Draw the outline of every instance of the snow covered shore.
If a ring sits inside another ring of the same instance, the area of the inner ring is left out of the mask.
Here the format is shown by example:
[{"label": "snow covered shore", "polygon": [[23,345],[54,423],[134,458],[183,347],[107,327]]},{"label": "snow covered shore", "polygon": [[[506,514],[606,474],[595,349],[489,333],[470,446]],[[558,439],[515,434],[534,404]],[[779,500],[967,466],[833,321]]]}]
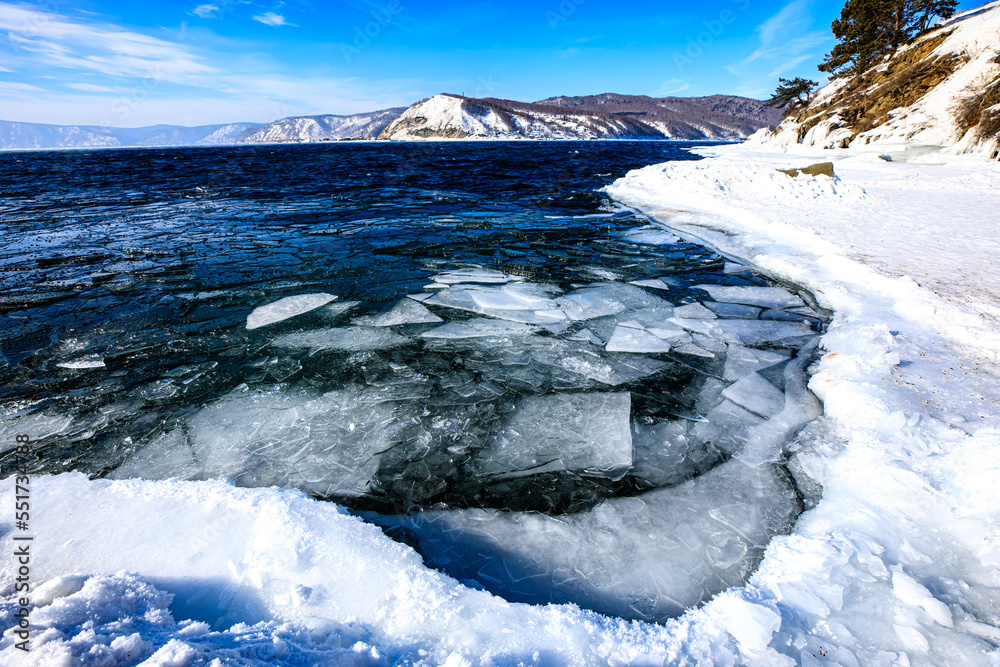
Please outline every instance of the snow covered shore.
[{"label": "snow covered shore", "polygon": [[613,196],[656,219],[748,261],[767,275],[806,286],[836,316],[821,344],[825,353],[809,387],[825,402],[826,416],[806,429],[790,452],[801,481],[823,485],[823,498],[814,509],[801,516],[792,536],[774,539],[759,571],[739,595],[776,608],[782,618],[769,646],[801,664],[816,664],[823,655],[842,664],[997,664],[1000,639],[1000,547],[998,485],[1000,481],[1000,385],[996,362],[1000,355],[1000,275],[994,269],[1000,231],[995,212],[1000,204],[1000,166],[977,159],[959,159],[912,148],[897,152],[892,163],[866,152],[834,153],[836,179],[803,175],[793,178],[776,170],[830,159],[831,152],[796,154],[735,146],[705,150],[713,159],[648,167],[629,174],[608,189]]},{"label": "snow covered shore", "polygon": [[[1000,202],[1000,165],[963,160],[946,165],[902,161],[915,151],[896,154],[896,163],[846,152],[834,165],[840,180],[780,174],[775,169],[820,161],[812,155],[754,154],[742,147],[726,147],[710,160],[654,166],[632,173],[609,189],[614,197],[683,232],[698,236],[770,275],[806,286],[835,314],[811,388],[824,400],[827,415],[809,426],[790,450],[800,485],[823,498],[800,518],[792,535],[774,539],[748,587],[727,591],[702,608],[661,626],[608,618],[567,605],[537,607],[507,602],[424,567],[418,554],[336,507],[288,489],[238,489],[225,482],[88,481],[75,473],[32,482],[34,596],[32,653],[17,650],[13,502],[0,506],[0,589],[6,597],[0,609],[0,663],[14,665],[400,664],[443,665],[693,664],[1000,665],[1000,496],[1000,410],[996,362],[1000,355],[1000,278],[989,268],[998,243],[994,212]],[[0,481],[0,496],[14,498],[14,479]]]}]

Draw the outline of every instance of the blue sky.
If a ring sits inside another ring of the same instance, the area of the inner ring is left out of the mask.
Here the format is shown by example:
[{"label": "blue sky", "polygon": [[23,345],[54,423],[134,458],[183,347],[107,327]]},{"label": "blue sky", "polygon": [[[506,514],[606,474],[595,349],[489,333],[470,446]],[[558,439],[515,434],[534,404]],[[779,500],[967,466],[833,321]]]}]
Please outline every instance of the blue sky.
[{"label": "blue sky", "polygon": [[290,115],[358,112],[407,104],[443,91],[530,101],[552,96],[613,92],[659,96],[725,93],[766,97],[779,76],[820,77],[815,67],[834,43],[828,24],[838,15],[844,0],[703,0],[699,2],[576,0],[429,2],[421,0],[351,0],[343,3],[312,0],[209,0],[176,2],[46,0],[38,3],[0,3],[0,120],[133,126],[165,123],[192,125],[238,121],[267,121]]}]

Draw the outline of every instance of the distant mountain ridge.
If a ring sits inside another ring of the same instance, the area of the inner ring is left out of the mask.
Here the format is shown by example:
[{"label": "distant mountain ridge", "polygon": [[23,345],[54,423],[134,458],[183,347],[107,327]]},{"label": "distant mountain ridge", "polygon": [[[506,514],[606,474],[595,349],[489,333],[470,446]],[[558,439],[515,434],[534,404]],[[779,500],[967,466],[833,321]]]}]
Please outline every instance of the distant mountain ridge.
[{"label": "distant mountain ridge", "polygon": [[533,104],[493,98],[478,99],[448,94],[438,95],[405,108],[400,107],[350,115],[321,115],[290,117],[267,123],[234,123],[192,127],[161,125],[137,128],[121,128],[87,125],[53,125],[0,120],[0,149],[33,149],[196,146],[315,142],[343,140],[528,139],[743,139],[762,128],[774,128],[780,113],[753,99],[722,95],[694,98],[656,98],[608,93],[594,96],[549,98]]},{"label": "distant mountain ridge", "polygon": [[6,121],[0,120],[0,149],[39,149],[58,148],[171,146],[225,143],[220,138],[231,135],[239,135],[262,124],[254,123],[238,123],[226,125],[209,125],[192,127],[161,125],[136,128],[121,128],[85,125],[74,125],[66,126]]},{"label": "distant mountain ridge", "polygon": [[577,110],[491,98],[469,98],[457,95],[440,94],[411,106],[379,135],[379,140],[476,139],[623,139],[629,138],[648,139],[662,139],[663,135],[646,125],[629,117],[597,112]]},{"label": "distant mountain ridge", "polygon": [[655,98],[646,96],[607,93],[598,95],[574,97],[556,97],[543,100],[536,104],[596,112],[626,115],[653,127],[670,139],[736,139],[748,137],[761,128],[774,128],[781,120],[781,111],[767,106],[761,101],[743,97],[726,95],[716,95],[701,97],[673,97]]},{"label": "distant mountain ridge", "polygon": [[374,139],[394,120],[406,111],[406,107],[400,107],[366,113],[346,116],[330,115],[322,115],[284,118],[259,127],[240,136],[237,143],[270,143],[307,142],[348,139]]},{"label": "distant mountain ridge", "polygon": [[387,127],[378,138],[384,140],[477,139],[743,139],[760,129],[776,127],[781,112],[764,106],[762,102],[746,98],[719,95],[700,98],[655,98],[607,93],[595,96],[550,98],[536,103],[524,103],[492,98],[469,98],[457,95],[441,94],[413,105]]}]

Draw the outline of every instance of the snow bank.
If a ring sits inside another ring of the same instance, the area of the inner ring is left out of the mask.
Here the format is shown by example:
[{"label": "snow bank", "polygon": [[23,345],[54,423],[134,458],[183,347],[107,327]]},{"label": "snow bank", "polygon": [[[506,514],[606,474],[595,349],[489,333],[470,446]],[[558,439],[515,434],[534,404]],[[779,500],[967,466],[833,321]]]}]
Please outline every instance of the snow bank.
[{"label": "snow bank", "polygon": [[[399,664],[438,665],[503,664],[656,664],[675,659],[694,638],[689,631],[611,619],[567,605],[533,606],[510,603],[424,567],[418,554],[333,504],[316,501],[295,490],[239,489],[223,481],[200,482],[88,481],[79,473],[36,479],[32,487],[34,550],[33,581],[46,583],[34,590],[32,652],[25,654],[14,647],[13,545],[11,503],[3,507],[3,601],[0,605],[0,624],[6,631],[0,645],[0,663],[7,665],[134,665],[204,665],[216,658],[229,664]],[[728,638],[715,634],[696,641],[700,654],[726,656]],[[12,498],[13,479],[0,483],[0,493]]]},{"label": "snow bank", "polygon": [[996,529],[1000,500],[994,492],[1000,482],[1000,389],[996,361],[1000,356],[1000,278],[993,268],[999,233],[993,212],[1000,204],[1000,168],[968,159],[934,165],[841,160],[834,163],[838,178],[783,175],[775,169],[809,164],[810,156],[766,155],[739,146],[707,150],[714,159],[654,166],[632,172],[608,189],[614,198],[648,212],[654,219],[748,261],[766,273],[805,286],[836,315],[821,344],[825,353],[808,386],[824,401],[826,416],[809,425],[789,449],[790,466],[815,507],[801,516],[792,535],[773,540],[757,573],[740,595],[713,601],[704,611],[723,618],[748,619],[753,614],[730,610],[734,599],[747,599],[778,612],[769,643],[726,626],[746,652],[767,645],[799,664],[817,664],[825,658],[843,664],[998,664],[1000,611],[1000,533]]}]

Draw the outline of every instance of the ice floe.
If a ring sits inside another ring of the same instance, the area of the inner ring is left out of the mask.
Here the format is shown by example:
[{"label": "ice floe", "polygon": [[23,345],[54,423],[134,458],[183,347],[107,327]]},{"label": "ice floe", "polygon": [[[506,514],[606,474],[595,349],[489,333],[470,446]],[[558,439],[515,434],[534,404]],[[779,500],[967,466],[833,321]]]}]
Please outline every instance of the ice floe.
[{"label": "ice floe", "polygon": [[247,318],[246,328],[252,330],[283,321],[311,311],[321,307],[337,299],[333,294],[322,293],[305,294],[286,297],[254,309]]}]

